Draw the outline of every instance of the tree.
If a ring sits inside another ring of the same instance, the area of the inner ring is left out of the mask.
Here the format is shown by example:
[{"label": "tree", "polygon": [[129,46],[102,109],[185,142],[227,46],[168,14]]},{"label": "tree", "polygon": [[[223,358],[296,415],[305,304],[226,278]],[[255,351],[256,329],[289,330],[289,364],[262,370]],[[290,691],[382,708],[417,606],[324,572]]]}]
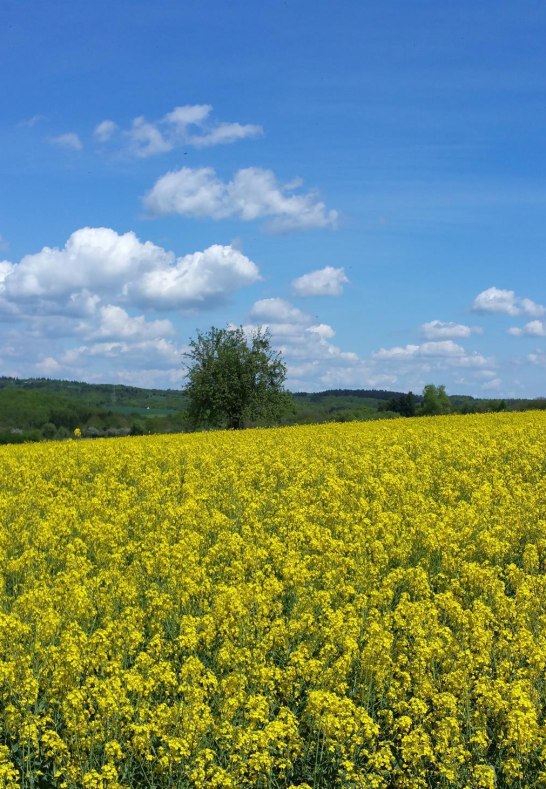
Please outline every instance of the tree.
[{"label": "tree", "polygon": [[407,394],[403,396],[402,409],[401,413],[407,417],[412,417],[416,415],[416,403],[415,396],[411,390]]},{"label": "tree", "polygon": [[389,411],[401,414],[402,416],[411,417],[416,415],[416,402],[414,394],[411,391],[406,394],[402,394],[391,398],[378,406],[378,411]]},{"label": "tree", "polygon": [[271,338],[269,332],[258,328],[248,338],[242,327],[222,329],[212,327],[206,333],[198,332],[195,339],[190,340],[190,349],[186,354],[186,385],[184,391],[188,399],[188,417],[193,426],[227,427],[240,430],[251,420],[258,420],[268,423],[276,422],[281,415],[292,407],[292,397],[284,388],[286,369],[280,354],[271,348]]},{"label": "tree", "polygon": [[422,415],[436,415],[449,413],[451,409],[449,398],[443,385],[437,386],[429,384],[424,387],[422,405]]}]

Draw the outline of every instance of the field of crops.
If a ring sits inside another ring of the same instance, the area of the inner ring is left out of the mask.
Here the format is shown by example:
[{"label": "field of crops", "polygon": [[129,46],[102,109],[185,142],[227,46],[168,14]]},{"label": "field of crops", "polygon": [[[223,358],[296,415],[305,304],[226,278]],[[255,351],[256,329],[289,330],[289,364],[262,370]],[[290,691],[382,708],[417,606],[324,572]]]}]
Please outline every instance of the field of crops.
[{"label": "field of crops", "polygon": [[0,448],[0,787],[28,787],[158,787],[533,787],[546,786],[546,413],[450,417],[248,431],[55,443]]}]

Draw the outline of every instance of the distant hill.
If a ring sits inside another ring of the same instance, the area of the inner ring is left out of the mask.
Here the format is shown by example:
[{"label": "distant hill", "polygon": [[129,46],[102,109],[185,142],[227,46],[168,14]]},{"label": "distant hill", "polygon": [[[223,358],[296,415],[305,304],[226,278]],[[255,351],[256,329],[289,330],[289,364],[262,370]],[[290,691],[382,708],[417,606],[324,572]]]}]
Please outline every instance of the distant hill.
[{"label": "distant hill", "polygon": [[[111,436],[133,434],[178,432],[186,430],[185,410],[186,400],[182,390],[142,388],[120,384],[98,384],[42,378],[28,379],[0,377],[0,443],[9,443],[67,438],[78,427],[86,437]],[[283,419],[283,424],[298,424],[392,418],[401,416],[396,411],[396,401],[406,396],[403,392],[378,389],[332,389],[314,393],[298,392],[293,394],[294,412]],[[453,395],[449,398],[453,412],[468,413],[495,410],[525,410],[531,408],[546,408],[546,399],[491,400],[462,395]],[[418,408],[421,398],[417,394],[414,398]]]},{"label": "distant hill", "polygon": [[147,389],[119,384],[90,384],[81,382],[45,379],[21,379],[0,377],[0,443],[68,437],[77,427],[89,436],[137,434],[147,432],[171,432],[183,429],[182,416],[185,406],[185,396],[178,390]]}]

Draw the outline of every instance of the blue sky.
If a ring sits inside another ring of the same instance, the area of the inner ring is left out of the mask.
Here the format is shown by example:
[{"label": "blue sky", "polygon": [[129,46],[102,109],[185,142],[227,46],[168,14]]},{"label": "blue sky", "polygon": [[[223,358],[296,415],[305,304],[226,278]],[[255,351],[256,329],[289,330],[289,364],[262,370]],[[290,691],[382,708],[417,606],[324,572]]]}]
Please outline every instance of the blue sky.
[{"label": "blue sky", "polygon": [[420,391],[426,383],[444,384],[449,392],[489,397],[546,395],[546,221],[546,7],[543,2],[321,1],[251,2],[241,0],[45,2],[4,0],[0,14],[0,164],[0,374],[179,388],[183,382],[182,355],[190,337],[212,325],[268,326],[288,366],[290,389],[311,391],[341,387]]}]

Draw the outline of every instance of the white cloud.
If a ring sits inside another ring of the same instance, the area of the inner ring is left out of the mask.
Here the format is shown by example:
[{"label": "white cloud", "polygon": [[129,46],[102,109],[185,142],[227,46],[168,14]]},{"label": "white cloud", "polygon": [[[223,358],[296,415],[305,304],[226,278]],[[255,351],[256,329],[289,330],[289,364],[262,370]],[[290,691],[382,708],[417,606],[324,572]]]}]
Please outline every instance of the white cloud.
[{"label": "white cloud", "polygon": [[328,266],[325,268],[313,271],[297,278],[292,281],[292,287],[296,294],[300,296],[338,296],[342,294],[343,290],[343,285],[349,282],[346,276],[343,268],[336,268]]},{"label": "white cloud", "polygon": [[286,301],[280,298],[269,298],[257,301],[251,308],[251,317],[259,321],[268,321],[276,323],[295,323],[299,324],[308,322],[310,317]]},{"label": "white cloud", "polygon": [[77,134],[72,132],[68,132],[60,135],[49,138],[49,142],[65,149],[79,151],[83,149],[83,144]]},{"label": "white cloud", "polygon": [[530,299],[516,296],[515,291],[499,289],[492,287],[481,292],[475,299],[472,306],[473,311],[483,313],[501,313],[513,316],[524,314],[534,318],[542,315],[546,312],[546,308],[542,305],[535,302]]},{"label": "white cloud", "polygon": [[198,218],[205,217],[218,220],[235,217],[245,221],[269,218],[269,229],[278,232],[337,226],[338,213],[334,210],[327,210],[323,202],[319,201],[315,193],[293,194],[292,185],[279,185],[272,171],[253,167],[242,169],[236,172],[232,180],[226,183],[220,180],[212,168],[184,168],[169,172],[160,177],[143,199],[144,206],[153,215],[176,214]]},{"label": "white cloud", "polygon": [[232,143],[247,138],[261,135],[263,132],[261,126],[250,124],[228,123],[221,123],[207,133],[189,138],[189,143],[196,147],[210,147],[215,145]]},{"label": "white cloud", "polygon": [[6,296],[16,300],[43,298],[47,300],[55,299],[62,295],[80,294],[85,289],[100,294],[121,289],[127,281],[137,277],[147,270],[171,265],[174,255],[149,242],[141,243],[133,232],[118,235],[113,229],[85,227],[76,231],[71,235],[63,249],[44,247],[40,252],[23,257],[4,280],[4,291]]},{"label": "white cloud", "polygon": [[163,117],[163,121],[173,125],[179,130],[185,132],[188,126],[195,125],[201,126],[212,111],[212,105],[185,105],[175,107],[172,111],[168,113]]},{"label": "white cloud", "polygon": [[141,243],[133,232],[119,234],[108,228],[83,228],[74,232],[62,249],[45,247],[38,253],[26,256],[17,264],[6,262],[0,264],[0,298],[27,310],[32,302],[32,314],[88,315],[94,313],[100,300],[105,298],[127,304],[161,310],[170,308],[191,309],[206,307],[221,300],[237,289],[260,280],[257,265],[239,251],[229,246],[214,245],[203,251],[176,258],[174,254],[150,242]]},{"label": "white cloud", "polygon": [[96,126],[93,134],[96,140],[101,143],[107,142],[114,134],[118,127],[114,121],[110,120],[104,120]]},{"label": "white cloud", "polygon": [[543,316],[546,312],[546,307],[531,300],[527,298],[523,298],[519,300],[520,312],[531,317]]},{"label": "white cloud", "polygon": [[98,309],[97,321],[93,323],[81,323],[77,330],[88,339],[99,340],[127,340],[136,341],[155,340],[174,335],[176,331],[170,320],[156,320],[148,322],[143,315],[132,317],[123,309],[115,305],[108,304]]},{"label": "white cloud", "polygon": [[354,384],[360,386],[373,386],[379,373],[352,351],[345,351],[329,341],[335,334],[334,329],[327,324],[316,324],[310,315],[306,314],[290,303],[280,298],[270,298],[257,301],[251,309],[251,316],[255,322],[244,327],[245,331],[250,332],[254,330],[260,325],[271,333],[274,347],[280,351],[287,365],[289,387],[296,391],[306,390],[310,391],[327,388],[335,381],[337,387],[350,378]]},{"label": "white cloud", "polygon": [[150,242],[141,242],[133,232],[119,234],[109,228],[82,228],[72,234],[62,248],[45,247],[37,253],[23,257],[18,263],[0,260],[0,316],[5,323],[11,321],[13,328],[5,332],[1,359],[5,373],[18,376],[49,375],[76,380],[131,380],[142,385],[170,386],[174,380],[181,382],[180,357],[182,350],[173,339],[176,333],[171,319],[149,319],[147,313],[168,310],[195,312],[223,302],[234,290],[260,280],[258,266],[240,251],[230,246],[213,245],[207,249],[180,257]]},{"label": "white cloud", "polygon": [[61,365],[52,356],[47,356],[35,365],[37,371],[42,375],[48,377],[55,375],[61,369]]},{"label": "white cloud", "polygon": [[409,344],[404,347],[396,347],[388,349],[382,348],[373,354],[373,357],[377,359],[404,359],[418,357],[463,357],[465,352],[462,347],[451,340],[444,340],[446,341],[428,342],[421,345]]},{"label": "white cloud", "polygon": [[527,355],[527,360],[534,365],[540,366],[542,367],[546,367],[546,353],[542,350],[538,350],[535,352]]},{"label": "white cloud", "polygon": [[425,342],[421,345],[409,344],[403,347],[395,347],[388,349],[383,348],[371,354],[373,359],[385,361],[411,361],[415,360],[426,361],[433,361],[448,366],[465,367],[484,366],[492,362],[479,353],[467,354],[464,348],[451,340]]},{"label": "white cloud", "polygon": [[313,332],[326,339],[332,338],[336,334],[333,328],[327,324],[320,323],[322,324],[313,325],[307,328],[307,331]]},{"label": "white cloud", "polygon": [[533,320],[524,325],[522,328],[516,327],[512,327],[508,329],[508,333],[517,336],[546,336],[546,325],[543,321],[537,320]]},{"label": "white cloud", "polygon": [[432,340],[441,338],[446,339],[462,338],[470,336],[473,333],[481,333],[481,329],[477,327],[472,327],[462,324],[458,324],[454,322],[443,322],[439,320],[434,320],[424,323],[420,326],[420,332],[423,337]]},{"label": "white cloud", "polygon": [[13,272],[14,266],[13,264],[6,260],[2,260],[4,261],[0,261],[0,293],[2,290],[2,284],[9,275]]},{"label": "white cloud", "polygon": [[133,342],[127,341],[107,341],[78,346],[63,353],[57,360],[61,366],[75,367],[91,360],[111,360],[118,361],[123,364],[130,364],[133,369],[147,368],[154,365],[161,369],[167,369],[176,365],[180,365],[182,349],[171,341],[161,338]]},{"label": "white cloud", "polygon": [[214,302],[223,300],[227,295],[240,288],[255,283],[260,279],[259,270],[255,263],[239,251],[230,246],[214,245],[201,252],[193,253],[177,259],[173,265],[146,272],[139,280],[128,285],[126,291],[131,301],[157,309],[178,307],[195,308]]},{"label": "white cloud", "polygon": [[[139,158],[146,158],[170,151],[181,146],[190,146],[198,148],[231,143],[248,138],[255,137],[263,133],[262,127],[255,124],[228,123],[211,121],[212,105],[185,105],[176,107],[157,121],[149,122],[144,116],[134,117],[130,129],[122,133],[129,145],[129,153]],[[111,120],[102,123],[112,124]],[[99,124],[97,130],[104,124]],[[108,126],[107,131],[112,131]]]}]

